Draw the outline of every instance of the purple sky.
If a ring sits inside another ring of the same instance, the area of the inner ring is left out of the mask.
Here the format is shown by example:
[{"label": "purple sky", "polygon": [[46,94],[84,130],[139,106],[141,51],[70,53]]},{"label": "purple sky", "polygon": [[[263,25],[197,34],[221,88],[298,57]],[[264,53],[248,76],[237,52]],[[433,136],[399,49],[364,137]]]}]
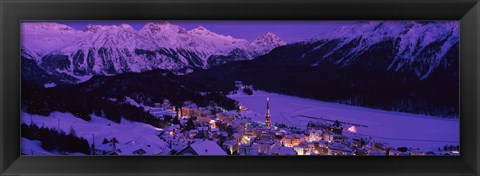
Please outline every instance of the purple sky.
[{"label": "purple sky", "polygon": [[[322,32],[329,31],[344,25],[353,23],[353,21],[214,21],[186,20],[184,21],[169,21],[170,23],[181,26],[189,30],[201,25],[213,32],[226,35],[230,35],[236,38],[241,38],[249,40],[252,40],[259,36],[264,34],[267,32],[272,32],[276,34],[286,42],[293,42],[308,39]],[[60,23],[65,24],[77,29],[84,29],[86,25],[90,24],[105,25],[110,25],[129,24],[139,31],[146,23],[153,22],[158,22],[156,21],[101,21],[53,21]]]}]

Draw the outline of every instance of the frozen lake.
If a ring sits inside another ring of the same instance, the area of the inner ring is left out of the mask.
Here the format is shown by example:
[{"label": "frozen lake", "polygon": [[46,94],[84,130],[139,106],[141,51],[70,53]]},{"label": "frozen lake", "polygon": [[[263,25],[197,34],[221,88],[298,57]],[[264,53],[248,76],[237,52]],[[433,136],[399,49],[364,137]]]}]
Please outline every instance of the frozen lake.
[{"label": "frozen lake", "polygon": [[[319,118],[330,120],[337,120],[356,124],[357,131],[356,135],[373,137],[376,141],[384,141],[395,147],[403,146],[435,151],[439,147],[443,149],[443,145],[459,145],[459,119],[447,119],[436,117],[409,113],[395,112],[366,108],[334,103],[324,102],[315,100],[260,91],[254,91],[254,95],[249,96],[238,90],[239,94],[229,95],[229,97],[238,101],[249,109],[241,113],[257,121],[264,121],[266,108],[266,98],[270,97],[271,120],[273,125],[276,122],[306,129],[306,124],[310,121],[315,121]],[[343,126],[346,129],[351,126]]]}]

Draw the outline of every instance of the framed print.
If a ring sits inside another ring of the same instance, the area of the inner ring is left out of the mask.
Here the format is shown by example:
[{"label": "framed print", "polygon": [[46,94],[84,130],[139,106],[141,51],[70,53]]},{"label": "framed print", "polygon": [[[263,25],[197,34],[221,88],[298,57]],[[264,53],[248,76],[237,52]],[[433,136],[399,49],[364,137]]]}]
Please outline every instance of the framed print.
[{"label": "framed print", "polygon": [[108,175],[125,174],[140,175],[187,174],[289,175],[293,174],[384,175],[479,175],[478,70],[479,66],[479,1],[394,1],[390,2],[310,1],[140,1],[73,1],[1,1],[2,50],[1,109],[1,170],[3,175],[48,174]]},{"label": "framed print", "polygon": [[432,155],[459,156],[460,133],[459,102],[459,21],[216,21],[186,20],[162,21],[109,21],[21,21],[22,84],[21,145],[22,155],[202,155],[280,155],[415,156]]}]

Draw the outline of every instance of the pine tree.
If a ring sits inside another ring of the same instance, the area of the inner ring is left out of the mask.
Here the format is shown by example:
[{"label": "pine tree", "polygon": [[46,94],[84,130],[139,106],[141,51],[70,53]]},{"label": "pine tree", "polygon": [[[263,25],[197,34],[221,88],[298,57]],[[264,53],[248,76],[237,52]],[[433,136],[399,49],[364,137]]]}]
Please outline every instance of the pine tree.
[{"label": "pine tree", "polygon": [[114,154],[118,154],[117,153],[116,143],[118,143],[118,141],[115,137],[111,139],[111,141],[113,145],[113,150]]},{"label": "pine tree", "polygon": [[70,135],[76,136],[76,133],[73,127],[71,127],[69,132],[69,136]]},{"label": "pine tree", "polygon": [[185,130],[186,129],[187,130],[191,130],[196,128],[194,122],[192,118],[189,118],[186,124]]}]

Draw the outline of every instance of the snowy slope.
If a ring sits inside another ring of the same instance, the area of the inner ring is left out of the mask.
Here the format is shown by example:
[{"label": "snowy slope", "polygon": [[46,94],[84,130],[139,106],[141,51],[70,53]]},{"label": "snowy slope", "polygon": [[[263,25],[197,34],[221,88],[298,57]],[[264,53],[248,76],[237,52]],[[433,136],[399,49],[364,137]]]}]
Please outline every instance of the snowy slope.
[{"label": "snowy slope", "polygon": [[27,155],[55,155],[54,153],[47,151],[41,147],[41,142],[37,140],[31,140],[22,137],[21,140],[21,146],[22,150],[21,153]]},{"label": "snowy slope", "polygon": [[[48,116],[34,115],[26,113],[22,113],[22,122],[28,125],[32,123],[40,127],[44,126],[50,128],[59,129],[65,132],[69,132],[71,128],[73,128],[77,136],[82,137],[88,140],[89,144],[92,144],[93,140],[93,135],[95,135],[95,146],[102,147],[102,140],[105,138],[110,139],[114,137],[118,140],[117,149],[121,150],[120,155],[133,155],[132,152],[138,149],[142,149],[146,151],[146,155],[150,155],[162,153],[164,150],[169,151],[164,141],[159,139],[156,135],[162,130],[154,127],[145,123],[133,122],[122,119],[121,123],[118,124],[101,117],[93,116],[90,122],[85,121],[76,117],[69,113],[54,112]],[[41,150],[37,150],[28,140],[22,147],[27,151],[31,149],[41,153]],[[104,148],[108,150],[108,146],[104,147]]]},{"label": "snowy slope", "polygon": [[23,55],[30,59],[34,59],[40,64],[47,61],[50,66],[54,63],[66,63],[46,69],[51,72],[68,72],[76,76],[99,74],[107,75],[128,72],[140,72],[155,69],[181,70],[187,68],[208,68],[207,60],[212,56],[228,55],[233,51],[241,51],[247,54],[232,60],[240,60],[251,59],[256,56],[266,53],[274,48],[286,44],[279,37],[272,33],[268,33],[251,42],[243,39],[238,39],[228,36],[215,33],[201,26],[191,30],[165,22],[148,23],[138,31],[126,24],[109,26],[95,25],[88,25],[82,32],[65,25],[53,23],[22,23],[22,43]]},{"label": "snowy slope", "polygon": [[22,49],[33,57],[35,57],[30,59],[38,58],[64,47],[68,44],[70,44],[84,37],[84,33],[66,25],[56,23],[40,22],[38,23],[21,23],[21,39]]}]

